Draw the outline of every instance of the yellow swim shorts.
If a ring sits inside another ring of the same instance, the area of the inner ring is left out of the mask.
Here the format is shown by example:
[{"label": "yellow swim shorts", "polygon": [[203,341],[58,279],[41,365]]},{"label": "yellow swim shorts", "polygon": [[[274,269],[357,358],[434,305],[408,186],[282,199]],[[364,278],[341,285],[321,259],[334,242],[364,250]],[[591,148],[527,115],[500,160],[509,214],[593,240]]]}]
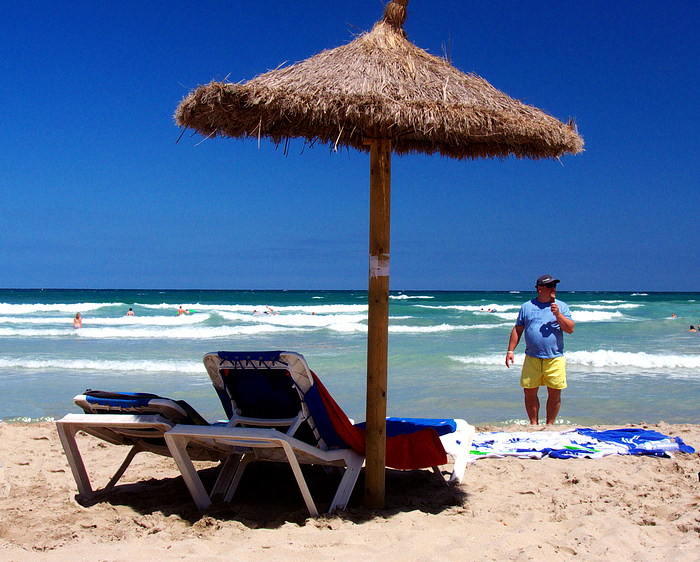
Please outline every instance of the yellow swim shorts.
[{"label": "yellow swim shorts", "polygon": [[563,389],[567,387],[565,370],[566,362],[565,357],[547,358],[543,359],[530,357],[526,355],[522,369],[521,380],[521,386],[528,389],[537,388],[544,385],[554,389]]}]

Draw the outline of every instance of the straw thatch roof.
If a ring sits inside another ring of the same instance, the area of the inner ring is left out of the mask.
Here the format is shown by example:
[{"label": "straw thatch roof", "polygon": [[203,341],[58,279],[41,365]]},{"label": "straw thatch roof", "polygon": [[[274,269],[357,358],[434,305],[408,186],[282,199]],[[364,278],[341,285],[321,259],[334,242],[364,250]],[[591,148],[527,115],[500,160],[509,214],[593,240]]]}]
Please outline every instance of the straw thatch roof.
[{"label": "straw thatch roof", "polygon": [[270,71],[244,83],[236,84],[214,81],[191,92],[180,104],[176,113],[176,123],[206,136],[270,138],[277,144],[294,137],[367,151],[372,137],[391,138],[393,151],[399,154],[415,153],[438,154],[457,158],[504,157],[555,158],[566,153],[576,154],[582,150],[583,142],[573,123],[565,124],[535,108],[512,99],[475,74],[463,74],[443,59],[429,54],[407,40],[402,26],[406,16],[406,0],[394,0],[388,4],[383,19],[369,32],[361,35],[348,44],[319,54],[299,63]]}]

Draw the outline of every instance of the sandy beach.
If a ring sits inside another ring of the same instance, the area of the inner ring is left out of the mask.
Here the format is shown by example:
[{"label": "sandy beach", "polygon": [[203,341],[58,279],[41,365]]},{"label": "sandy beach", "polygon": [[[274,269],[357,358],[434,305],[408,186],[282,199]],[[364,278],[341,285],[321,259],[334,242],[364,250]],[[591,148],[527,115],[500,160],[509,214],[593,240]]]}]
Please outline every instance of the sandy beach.
[{"label": "sandy beach", "polygon": [[[510,560],[660,560],[697,561],[700,550],[700,454],[676,454],[672,459],[643,456],[613,456],[600,459],[481,459],[469,464],[462,486],[444,486],[430,471],[388,472],[386,509],[375,513],[362,507],[362,474],[346,513],[309,518],[288,466],[264,464],[248,471],[232,504],[218,505],[205,512],[198,512],[172,460],[145,453],[138,455],[118,485],[112,492],[87,503],[79,498],[53,423],[0,424],[0,561],[175,560],[336,560]],[[83,435],[79,441],[93,484],[104,485],[127,451]],[[700,425],[636,425],[681,438],[690,446],[700,449]],[[332,498],[332,476],[310,470],[311,489],[321,509]],[[217,470],[213,464],[205,472],[211,483]],[[501,428],[479,426],[476,431],[493,431]],[[523,431],[519,425],[505,431]]]}]

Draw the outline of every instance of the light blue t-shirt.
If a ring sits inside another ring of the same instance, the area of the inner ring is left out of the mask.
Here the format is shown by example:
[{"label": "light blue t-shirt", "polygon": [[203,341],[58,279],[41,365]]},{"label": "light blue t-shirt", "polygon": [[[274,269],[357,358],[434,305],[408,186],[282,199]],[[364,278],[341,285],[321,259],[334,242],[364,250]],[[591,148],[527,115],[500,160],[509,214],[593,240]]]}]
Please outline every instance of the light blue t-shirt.
[{"label": "light blue t-shirt", "polygon": [[[526,346],[526,355],[536,358],[548,358],[561,357],[563,353],[563,332],[556,318],[552,312],[550,303],[542,303],[535,298],[523,304],[516,320],[516,326],[523,326]],[[571,319],[571,315],[568,305],[558,299],[556,302],[560,311],[566,318]]]}]

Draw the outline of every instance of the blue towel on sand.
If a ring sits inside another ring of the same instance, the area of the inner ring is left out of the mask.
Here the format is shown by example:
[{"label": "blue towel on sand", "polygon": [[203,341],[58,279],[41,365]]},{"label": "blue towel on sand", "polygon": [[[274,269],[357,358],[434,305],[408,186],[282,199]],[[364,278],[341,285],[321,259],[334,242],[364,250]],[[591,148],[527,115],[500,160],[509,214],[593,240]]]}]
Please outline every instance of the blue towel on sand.
[{"label": "blue towel on sand", "polygon": [[695,453],[694,448],[685,444],[680,437],[670,437],[655,431],[632,428],[627,428],[608,430],[595,430],[587,428],[579,428],[577,432],[596,439],[600,441],[616,443],[627,446],[630,454],[641,454],[659,456],[668,456],[666,452],[678,451],[686,453]]},{"label": "blue towel on sand", "polygon": [[503,432],[479,433],[474,436],[471,453],[477,458],[513,456],[524,458],[542,458],[547,456],[560,459],[577,458],[600,458],[610,455],[640,454],[658,456],[671,457],[673,452],[694,453],[694,449],[686,444],[678,437],[670,437],[655,431],[629,428],[601,431],[585,428],[560,432],[519,432],[509,433]]}]

